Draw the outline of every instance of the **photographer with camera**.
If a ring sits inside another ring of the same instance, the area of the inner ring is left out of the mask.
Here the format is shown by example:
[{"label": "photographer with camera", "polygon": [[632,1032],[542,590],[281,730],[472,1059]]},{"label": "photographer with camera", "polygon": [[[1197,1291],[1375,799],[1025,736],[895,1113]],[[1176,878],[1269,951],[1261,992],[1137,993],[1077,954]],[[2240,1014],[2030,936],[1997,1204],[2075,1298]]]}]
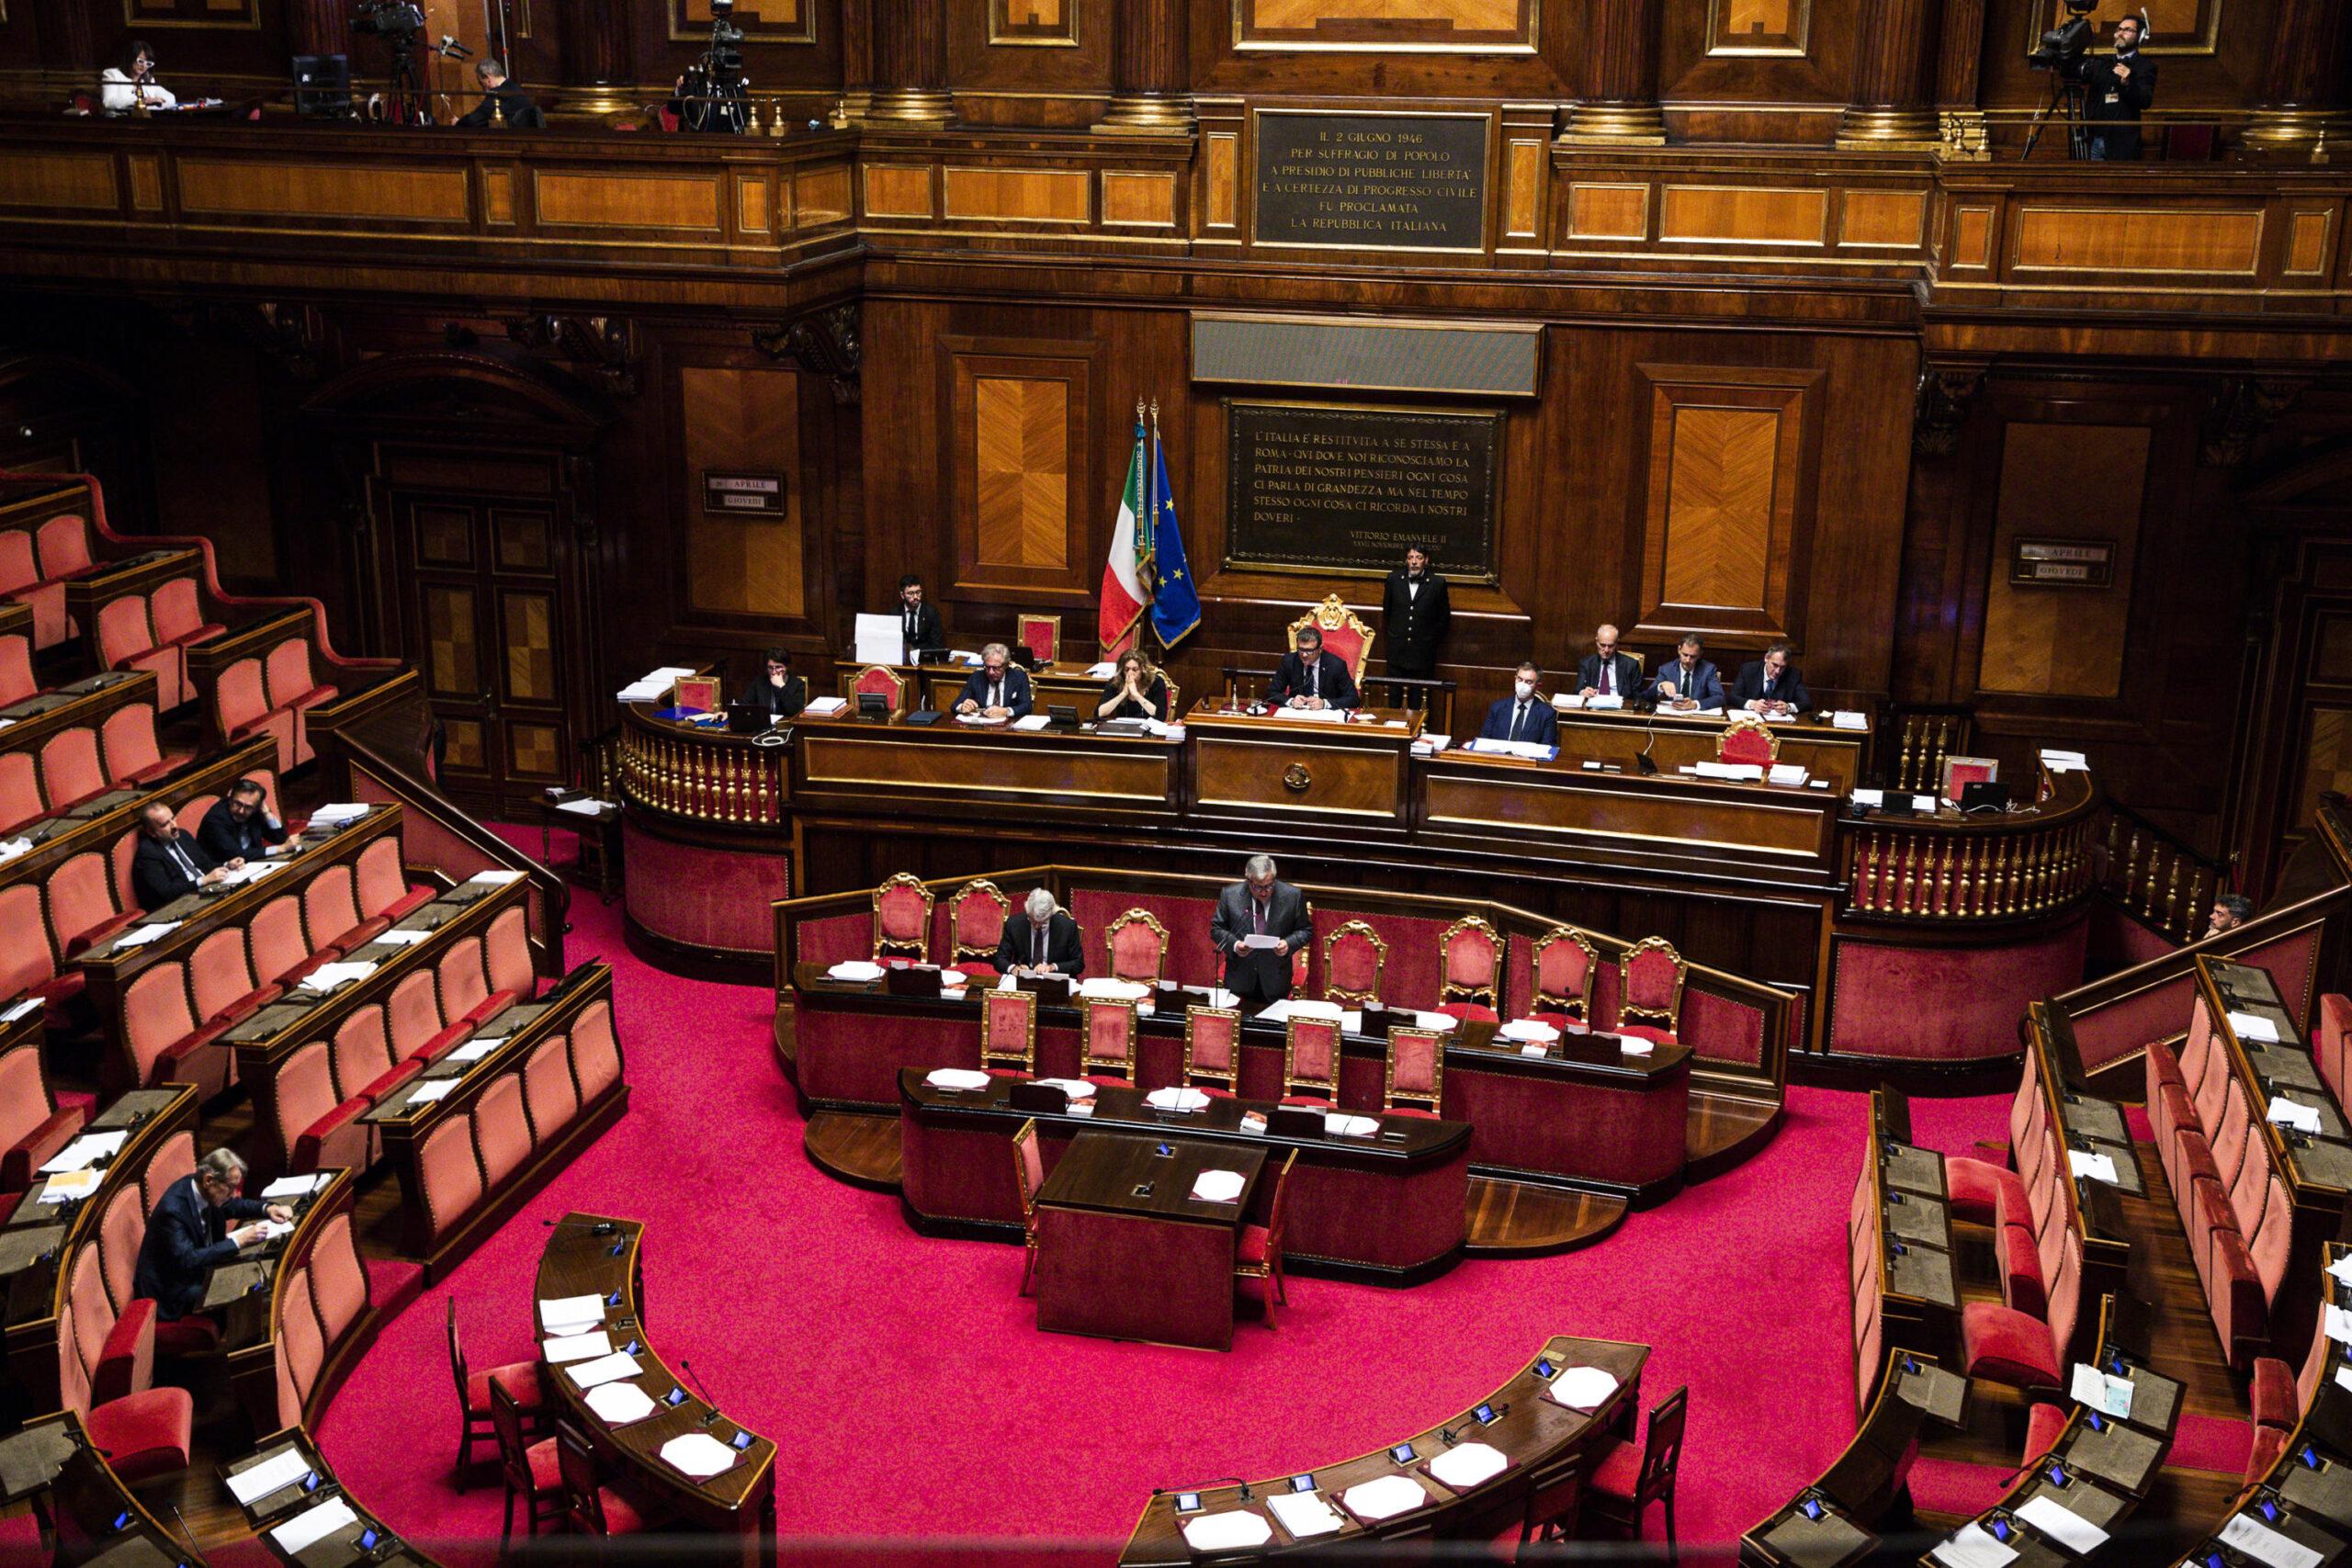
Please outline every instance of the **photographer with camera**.
[{"label": "photographer with camera", "polygon": [[461,127],[476,129],[499,126],[520,130],[537,130],[545,129],[545,116],[508,78],[502,60],[487,55],[475,64],[475,73],[485,97],[476,108],[460,117],[456,123]]},{"label": "photographer with camera", "polygon": [[2126,16],[2114,22],[2111,57],[2081,56],[2075,66],[2086,90],[2084,108],[2086,156],[2093,161],[2137,161],[2141,156],[2141,114],[2153,104],[2156,84],[2156,62],[2139,53],[2146,25],[2143,16]]}]

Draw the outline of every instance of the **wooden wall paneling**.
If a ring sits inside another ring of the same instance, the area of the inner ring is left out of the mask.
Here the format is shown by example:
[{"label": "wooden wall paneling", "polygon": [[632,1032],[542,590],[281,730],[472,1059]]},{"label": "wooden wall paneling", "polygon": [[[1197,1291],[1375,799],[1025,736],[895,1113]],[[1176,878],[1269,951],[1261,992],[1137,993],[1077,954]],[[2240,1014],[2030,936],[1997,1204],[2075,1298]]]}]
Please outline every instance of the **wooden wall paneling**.
[{"label": "wooden wall paneling", "polygon": [[[1981,692],[2105,699],[2119,695],[2147,482],[2151,434],[2146,427],[2016,421],[2005,432],[1996,503],[1996,527],[1986,581],[1984,638],[1977,684]],[[2065,588],[2010,583],[2010,559],[2017,540],[2027,537],[2101,542],[2112,547],[2114,581],[2108,587]]]},{"label": "wooden wall paneling", "polygon": [[1827,144],[1849,92],[1860,0],[1692,0],[1665,8],[1660,43],[1659,92],[1674,138],[1681,141],[1747,141]]},{"label": "wooden wall paneling", "polygon": [[1233,21],[1237,48],[1247,50],[1475,51],[1481,53],[1533,52],[1541,6],[1538,0],[1235,0]]},{"label": "wooden wall paneling", "polygon": [[940,590],[943,598],[984,599],[1010,594],[1042,604],[1073,605],[1091,603],[1101,561],[1091,559],[1092,479],[1098,440],[1094,417],[1097,347],[1086,342],[1029,343],[950,338],[941,341],[949,437],[944,453],[954,543],[955,574]]},{"label": "wooden wall paneling", "polygon": [[974,0],[949,7],[948,68],[960,118],[967,124],[1076,128],[1093,124],[1112,92],[1111,48],[1117,0]]},{"label": "wooden wall paneling", "polygon": [[[675,502],[683,518],[677,563],[684,577],[684,609],[695,622],[725,622],[749,616],[769,623],[804,620],[808,615],[804,498],[806,477],[800,456],[802,378],[792,369],[681,365],[675,372],[680,444]],[[715,512],[705,502],[705,473],[772,475],[783,482],[784,514]]]},{"label": "wooden wall paneling", "polygon": [[[2247,109],[2260,101],[2264,71],[2271,58],[2276,0],[2147,0],[2153,28],[2148,51],[2159,62],[2158,112],[2173,114]],[[1982,101],[1985,108],[2030,113],[2047,100],[2049,77],[2028,67],[2026,58],[2040,32],[2052,25],[2054,8],[2041,0],[1986,0]],[[2103,48],[2114,17],[2137,9],[2142,0],[2102,0],[2094,13]]]},{"label": "wooden wall paneling", "polygon": [[[1200,95],[1232,93],[1298,96],[1365,95],[1367,62],[1376,62],[1380,96],[1397,100],[1444,98],[1560,101],[1579,92],[1578,47],[1589,0],[1193,0],[1189,6],[1193,92]],[[1533,47],[1505,39],[1498,27],[1506,7],[1531,19]],[[1254,14],[1288,25],[1272,28],[1251,20]]]}]

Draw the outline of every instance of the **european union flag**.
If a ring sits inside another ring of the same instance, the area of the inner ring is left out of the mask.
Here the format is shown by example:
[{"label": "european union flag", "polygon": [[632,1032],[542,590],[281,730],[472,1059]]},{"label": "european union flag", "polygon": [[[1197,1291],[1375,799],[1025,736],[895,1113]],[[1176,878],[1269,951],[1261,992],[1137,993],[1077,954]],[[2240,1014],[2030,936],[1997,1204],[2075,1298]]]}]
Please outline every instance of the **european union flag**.
[{"label": "european union flag", "polygon": [[1148,492],[1151,513],[1150,537],[1157,580],[1156,592],[1149,611],[1155,633],[1164,648],[1171,648],[1199,626],[1201,616],[1200,602],[1184,551],[1163,448],[1159,441],[1155,420],[1152,474]]}]

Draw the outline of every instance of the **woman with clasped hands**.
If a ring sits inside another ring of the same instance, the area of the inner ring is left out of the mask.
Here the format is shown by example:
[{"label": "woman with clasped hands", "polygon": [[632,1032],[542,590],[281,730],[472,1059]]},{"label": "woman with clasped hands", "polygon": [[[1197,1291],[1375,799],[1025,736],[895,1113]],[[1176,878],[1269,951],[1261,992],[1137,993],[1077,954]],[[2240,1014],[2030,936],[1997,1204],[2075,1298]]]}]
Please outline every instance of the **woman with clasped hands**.
[{"label": "woman with clasped hands", "polygon": [[1168,719],[1169,700],[1165,680],[1153,667],[1148,655],[1138,649],[1122,653],[1113,679],[1105,684],[1102,701],[1097,705],[1098,719]]}]

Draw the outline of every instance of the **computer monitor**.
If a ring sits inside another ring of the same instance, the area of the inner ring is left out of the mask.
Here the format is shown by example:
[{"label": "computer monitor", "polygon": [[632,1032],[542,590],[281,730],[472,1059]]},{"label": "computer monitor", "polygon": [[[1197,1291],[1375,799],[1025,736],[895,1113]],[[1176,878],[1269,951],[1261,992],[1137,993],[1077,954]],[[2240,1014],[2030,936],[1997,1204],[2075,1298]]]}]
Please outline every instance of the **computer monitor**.
[{"label": "computer monitor", "polygon": [[351,111],[351,82],[348,57],[343,54],[295,55],[290,62],[297,114],[306,118],[342,118]]}]

